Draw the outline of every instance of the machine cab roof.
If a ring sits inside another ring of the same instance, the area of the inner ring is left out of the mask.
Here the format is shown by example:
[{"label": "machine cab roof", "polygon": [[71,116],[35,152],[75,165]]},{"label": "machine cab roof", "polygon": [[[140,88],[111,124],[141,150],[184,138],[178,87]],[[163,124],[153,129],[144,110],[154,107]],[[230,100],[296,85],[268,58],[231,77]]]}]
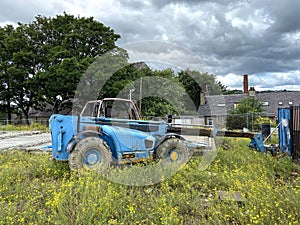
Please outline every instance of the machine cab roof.
[{"label": "machine cab roof", "polygon": [[106,98],[102,100],[88,101],[85,105],[80,115],[81,116],[97,117],[114,118],[122,119],[139,120],[141,119],[139,111],[133,101],[127,99],[115,98]]}]

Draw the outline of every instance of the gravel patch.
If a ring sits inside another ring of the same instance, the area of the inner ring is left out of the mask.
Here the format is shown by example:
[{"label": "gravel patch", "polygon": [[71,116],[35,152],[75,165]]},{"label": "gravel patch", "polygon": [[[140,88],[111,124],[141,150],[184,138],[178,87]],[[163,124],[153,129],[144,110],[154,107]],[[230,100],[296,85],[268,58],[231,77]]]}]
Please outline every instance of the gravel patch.
[{"label": "gravel patch", "polygon": [[1,133],[0,136],[0,150],[10,150],[8,149],[22,150],[31,149],[29,148],[36,149],[41,148],[45,146],[51,145],[51,137],[50,133],[48,133],[37,131],[28,131],[24,132],[9,132]]},{"label": "gravel patch", "polygon": [[46,132],[38,131],[0,131],[0,139],[6,139],[22,136],[28,136],[35,135],[43,133],[44,133]]}]

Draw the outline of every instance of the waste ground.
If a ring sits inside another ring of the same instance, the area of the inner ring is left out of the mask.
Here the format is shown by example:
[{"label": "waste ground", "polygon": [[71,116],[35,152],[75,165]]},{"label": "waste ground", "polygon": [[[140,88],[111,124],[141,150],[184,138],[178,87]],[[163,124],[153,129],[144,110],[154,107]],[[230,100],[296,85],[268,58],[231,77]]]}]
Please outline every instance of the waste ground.
[{"label": "waste ground", "polygon": [[44,147],[51,145],[51,137],[50,133],[46,132],[34,131],[13,131],[15,132],[9,131],[10,132],[4,131],[0,131],[0,151],[13,149],[16,150],[29,150],[27,151],[35,150],[48,151],[46,150],[48,149]]}]

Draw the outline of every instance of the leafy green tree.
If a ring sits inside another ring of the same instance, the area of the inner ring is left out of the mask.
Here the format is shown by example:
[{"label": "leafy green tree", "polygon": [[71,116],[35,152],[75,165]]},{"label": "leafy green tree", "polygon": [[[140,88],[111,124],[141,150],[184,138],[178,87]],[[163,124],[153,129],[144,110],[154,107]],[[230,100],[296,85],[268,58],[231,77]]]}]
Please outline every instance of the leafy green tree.
[{"label": "leafy green tree", "polygon": [[1,45],[1,59],[0,63],[1,73],[1,82],[2,84],[0,92],[1,92],[0,97],[6,104],[5,111],[8,115],[7,118],[9,122],[11,121],[12,105],[14,105],[18,108],[16,112],[22,112],[27,119],[29,110],[35,103],[35,96],[36,95],[32,94],[37,92],[38,88],[33,85],[30,81],[33,78],[35,65],[34,59],[35,57],[32,50],[35,47],[28,44],[28,39],[20,29],[15,29],[11,26],[7,26],[1,29],[1,35],[0,39]]},{"label": "leafy green tree", "polygon": [[[41,37],[36,40],[44,57],[43,62],[46,71],[40,71],[39,74],[43,87],[44,92],[47,97],[47,101],[51,103],[55,102],[57,95],[61,96],[62,101],[67,100],[73,97],[78,83],[82,75],[97,56],[101,55],[116,47],[115,43],[120,36],[115,34],[113,30],[99,22],[94,20],[93,17],[87,18],[74,17],[74,16],[64,13],[64,15],[60,15],[54,18],[49,18],[38,16],[35,21],[27,26],[29,28],[34,28]],[[42,38],[44,45],[39,44]]]},{"label": "leafy green tree", "polygon": [[250,97],[243,99],[238,105],[236,111],[241,114],[246,113],[260,113],[264,111],[263,108],[262,104],[258,98],[254,97]]},{"label": "leafy green tree", "polygon": [[1,102],[0,106],[1,106],[0,110],[5,113],[7,114],[7,118],[9,123],[11,122],[12,116],[12,110],[13,110],[11,105],[13,96],[13,78],[9,75],[8,70],[11,67],[12,61],[11,62],[12,56],[12,50],[8,43],[10,39],[11,34],[14,30],[13,26],[9,25],[8,25],[4,27],[5,28],[0,27],[0,75],[1,73],[0,80],[1,84],[0,89],[0,102]]},{"label": "leafy green tree", "polygon": [[[135,91],[132,94],[132,99],[136,101],[138,106],[141,106],[141,111],[143,116],[157,116],[161,117],[167,114],[172,114],[182,112],[183,107],[183,103],[181,95],[182,88],[179,82],[175,79],[175,75],[173,71],[169,69],[158,71],[152,71],[145,63],[140,62],[129,64],[127,61],[128,57],[127,52],[123,49],[117,48],[111,53],[107,53],[97,58],[95,62],[89,67],[84,76],[78,89],[80,90],[76,96],[76,111],[73,106],[73,113],[79,113],[86,101],[91,100],[107,98],[129,98],[130,89]],[[140,93],[140,88],[142,84],[142,93]],[[172,88],[175,84],[176,88]],[[140,100],[140,96],[143,98]]]},{"label": "leafy green tree", "polygon": [[[126,65],[120,69],[109,78],[103,87],[99,95],[99,98],[112,97],[117,97],[124,88],[131,83],[132,84],[135,80],[139,80],[139,78],[144,76],[144,75],[143,71],[137,69],[134,64],[128,64]],[[127,98],[128,96],[129,90],[126,90],[125,96],[118,96]],[[131,86],[131,90],[135,87]]]},{"label": "leafy green tree", "polygon": [[142,105],[141,109],[143,117],[164,117],[167,115],[171,115],[178,114],[178,109],[173,105],[164,99],[163,98],[155,97],[147,97],[142,99]]},{"label": "leafy green tree", "polygon": [[216,76],[211,74],[205,73],[200,73],[199,71],[185,70],[180,72],[179,71],[178,78],[179,82],[182,83],[183,86],[195,105],[197,109],[200,105],[200,93],[208,91],[209,92],[205,94],[214,95],[218,95],[223,93],[226,89],[226,87],[219,81],[217,81]]},{"label": "leafy green tree", "polygon": [[239,103],[237,108],[233,110],[230,111],[228,116],[227,117],[226,121],[227,129],[242,129],[245,127],[249,129],[250,128],[254,128],[254,124],[257,118],[259,118],[260,114],[264,112],[263,106],[262,105],[258,98],[254,97],[249,97],[244,99]]},{"label": "leafy green tree", "polygon": [[[129,98],[130,89],[135,91],[132,94],[132,99],[137,101],[137,105],[141,107],[142,116],[154,116],[163,117],[167,114],[183,114],[186,110],[184,105],[183,96],[184,90],[176,78],[174,71],[170,69],[153,71],[144,62],[129,64],[123,60],[127,59],[127,55],[120,50],[115,54],[106,54],[100,57],[89,68],[85,77],[86,80],[80,90],[85,90],[84,86],[88,86],[85,84],[93,84],[91,88],[89,85],[88,91],[91,94],[84,94],[88,97],[82,97],[76,101],[79,102],[81,99],[92,100],[88,98],[92,96],[94,92],[99,93],[97,97],[99,99],[110,97]],[[106,67],[110,64],[109,68]],[[98,89],[102,86],[101,90]]]},{"label": "leafy green tree", "polygon": [[[180,115],[187,114],[189,110],[188,109],[189,104],[185,104],[185,91],[181,84],[177,80],[173,70],[169,69],[158,71],[159,70],[153,71],[149,69],[148,70],[144,70],[145,74],[143,78],[142,84],[143,88],[142,97],[143,95],[141,107],[142,106],[141,112],[143,116],[147,116],[164,117],[169,114],[175,114]],[[135,85],[135,89],[139,91],[139,81]],[[138,99],[139,92],[135,93]]]},{"label": "leafy green tree", "polygon": [[135,70],[135,69],[128,64],[128,56],[127,52],[123,49],[118,47],[100,56],[96,57],[96,59],[87,69],[81,78],[80,82],[78,83],[74,101],[73,102],[73,113],[77,114],[81,112],[82,108],[87,101],[98,99],[102,99],[106,97],[116,97],[122,88],[131,80],[126,76],[128,75],[132,76]]},{"label": "leafy green tree", "polygon": [[225,89],[227,90],[223,91],[223,95],[239,94],[242,94],[244,92],[241,90],[236,89],[234,90],[229,90]]},{"label": "leafy green tree", "polygon": [[4,100],[7,105],[7,112],[10,116],[10,106],[12,102],[22,111],[27,119],[30,108],[42,109],[44,105],[43,103],[47,102],[53,105],[59,95],[62,101],[68,100],[74,96],[77,85],[83,73],[99,54],[101,55],[115,47],[115,42],[120,36],[115,34],[113,30],[92,18],[87,18],[75,17],[65,13],[54,18],[49,18],[41,16],[37,16],[35,21],[28,24],[23,24],[19,23],[16,29],[12,27],[1,28],[0,34],[1,62],[1,83],[2,83],[0,96],[2,101]]},{"label": "leafy green tree", "polygon": [[39,82],[36,82],[36,63],[39,56],[37,54],[34,49],[34,46],[30,45],[30,41],[25,35],[21,29],[17,28],[10,36],[9,44],[14,46],[13,54],[11,60],[11,64],[7,71],[7,73],[10,77],[12,79],[13,91],[12,101],[22,113],[24,115],[27,122],[29,124],[28,118],[29,110],[34,107],[37,108],[40,106],[40,102],[42,101],[40,93],[40,86]]}]

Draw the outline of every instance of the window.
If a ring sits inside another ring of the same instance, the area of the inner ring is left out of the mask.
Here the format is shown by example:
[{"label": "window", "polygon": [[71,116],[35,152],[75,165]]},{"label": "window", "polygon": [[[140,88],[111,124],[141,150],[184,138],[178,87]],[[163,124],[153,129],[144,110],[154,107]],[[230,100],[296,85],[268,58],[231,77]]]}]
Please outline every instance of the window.
[{"label": "window", "polygon": [[269,102],[262,102],[260,103],[264,106],[269,106]]}]

